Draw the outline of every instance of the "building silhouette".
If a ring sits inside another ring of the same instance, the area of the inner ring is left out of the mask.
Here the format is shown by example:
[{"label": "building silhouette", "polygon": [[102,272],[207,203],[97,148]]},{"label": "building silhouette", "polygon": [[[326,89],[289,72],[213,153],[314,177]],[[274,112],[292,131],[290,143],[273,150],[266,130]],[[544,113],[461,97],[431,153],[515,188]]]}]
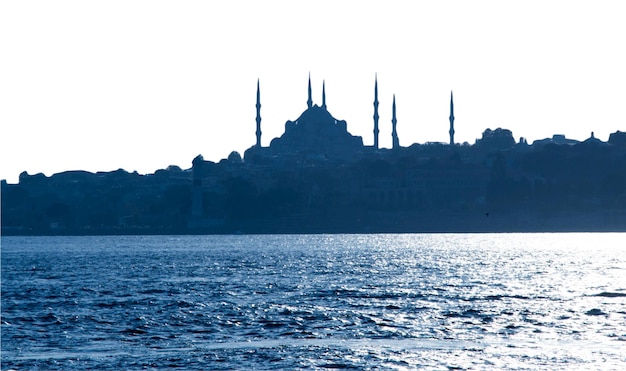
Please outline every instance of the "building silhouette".
[{"label": "building silhouette", "polygon": [[[254,163],[260,161],[275,161],[278,156],[282,162],[297,159],[304,161],[317,159],[336,160],[353,160],[361,154],[373,151],[380,150],[379,137],[380,132],[379,125],[380,116],[379,111],[378,82],[377,75],[374,82],[373,121],[373,146],[365,146],[361,137],[350,134],[345,120],[336,119],[328,110],[326,95],[325,79],[322,83],[322,101],[320,106],[314,103],[312,92],[312,83],[310,74],[308,76],[306,110],[295,120],[286,120],[284,132],[280,137],[273,138],[268,147],[262,147],[261,142],[261,123],[260,82],[257,80],[256,117],[256,144],[244,152],[245,161]],[[392,112],[391,123],[392,151],[401,149],[397,125],[397,107],[395,93],[392,98]],[[454,146],[454,115],[453,101],[451,92],[450,111],[450,144]]]},{"label": "building silhouette", "polygon": [[310,73],[307,88],[306,109],[294,120],[285,121],[283,134],[271,140],[267,146],[262,145],[261,91],[259,78],[256,87],[256,141],[242,156],[235,150],[218,162],[207,161],[200,154],[192,160],[192,168],[185,170],[173,166],[145,175],[118,170],[106,173],[71,171],[52,175],[21,173],[19,184],[2,183],[2,234],[186,233],[413,232],[461,231],[626,231],[626,133],[618,131],[610,135],[609,142],[602,142],[592,131],[589,138],[581,142],[558,135],[528,144],[523,138],[517,144],[510,129],[486,129],[473,145],[455,143],[453,91],[450,92],[449,143],[429,143],[400,146],[395,94],[392,99],[391,126],[392,148],[380,148],[378,79],[375,75],[373,110],[373,145],[367,147],[360,136],[351,135],[346,120],[337,119],[329,112],[324,80],[321,89],[321,106],[314,103]]}]

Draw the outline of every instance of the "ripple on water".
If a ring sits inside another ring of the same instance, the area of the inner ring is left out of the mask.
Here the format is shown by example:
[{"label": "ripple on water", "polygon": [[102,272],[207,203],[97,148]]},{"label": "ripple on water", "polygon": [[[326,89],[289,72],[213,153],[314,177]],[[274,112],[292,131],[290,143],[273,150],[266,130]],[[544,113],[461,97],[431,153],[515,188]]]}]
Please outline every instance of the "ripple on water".
[{"label": "ripple on water", "polygon": [[150,237],[2,238],[2,368],[31,369],[131,369],[178,367],[188,369],[267,369],[336,368],[429,369],[510,368],[527,369],[618,368],[626,358],[626,284],[623,279],[626,263],[624,254],[589,248],[603,243],[585,235],[545,235],[214,236],[194,236],[171,239],[155,236]]}]

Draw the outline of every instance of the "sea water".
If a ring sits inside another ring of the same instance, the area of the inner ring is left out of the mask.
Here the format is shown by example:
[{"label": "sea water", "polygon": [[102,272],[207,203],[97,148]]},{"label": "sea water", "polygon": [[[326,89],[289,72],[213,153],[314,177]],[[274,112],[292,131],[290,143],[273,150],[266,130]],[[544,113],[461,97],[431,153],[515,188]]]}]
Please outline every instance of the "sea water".
[{"label": "sea water", "polygon": [[1,369],[31,370],[36,369],[88,370],[97,369],[261,369],[516,369],[623,369],[626,365],[626,234],[436,234],[390,235],[126,236],[86,237],[2,237],[1,242]]}]

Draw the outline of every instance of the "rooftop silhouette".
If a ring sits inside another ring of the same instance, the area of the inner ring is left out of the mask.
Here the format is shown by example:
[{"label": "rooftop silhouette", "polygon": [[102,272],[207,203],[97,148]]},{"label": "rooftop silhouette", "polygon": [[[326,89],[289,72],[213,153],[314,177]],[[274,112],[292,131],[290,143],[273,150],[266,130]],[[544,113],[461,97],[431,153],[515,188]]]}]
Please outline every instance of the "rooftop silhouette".
[{"label": "rooftop silhouette", "polygon": [[285,121],[284,134],[262,147],[261,82],[257,80],[255,125],[249,125],[257,140],[242,156],[235,151],[218,163],[204,160],[200,154],[193,161],[190,170],[172,166],[146,176],[121,170],[104,173],[70,171],[50,176],[22,173],[18,184],[2,183],[2,234],[186,233],[406,232],[549,231],[626,230],[626,133],[616,130],[606,143],[596,138],[592,131],[588,139],[581,142],[557,135],[528,144],[525,139],[515,140],[511,131],[503,128],[486,129],[473,145],[455,143],[454,96],[450,91],[449,128],[449,143],[417,143],[401,146],[400,100],[392,99],[391,126],[392,148],[379,148],[378,78],[373,83],[373,146],[364,145],[362,137],[351,135],[346,121],[334,117],[329,110],[326,97],[326,83],[322,82],[321,105],[315,104],[309,75],[305,110],[297,119]]}]

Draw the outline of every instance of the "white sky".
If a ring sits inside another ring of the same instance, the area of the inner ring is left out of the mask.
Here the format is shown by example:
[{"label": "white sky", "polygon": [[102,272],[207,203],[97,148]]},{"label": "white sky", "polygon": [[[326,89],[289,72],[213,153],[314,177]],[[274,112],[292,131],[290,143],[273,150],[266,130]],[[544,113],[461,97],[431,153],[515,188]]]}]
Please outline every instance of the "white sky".
[{"label": "white sky", "polygon": [[109,171],[121,168],[146,174],[173,164],[187,169],[197,154],[216,162],[235,150],[242,152],[255,143],[256,83],[259,77],[261,86],[263,146],[283,133],[285,120],[295,120],[306,107],[308,73],[312,78],[314,103],[321,104],[321,86],[325,79],[328,110],[338,119],[346,120],[351,134],[362,136],[366,145],[373,144],[373,87],[375,73],[379,83],[381,146],[391,147],[391,95],[396,94],[399,138],[402,146],[430,141],[448,141],[449,92],[454,89],[456,141],[473,143],[486,128],[504,127],[531,141],[559,134],[582,141],[593,131],[601,141],[617,130],[625,131],[626,67],[626,5],[617,1],[204,1],[46,1],[0,1],[0,178],[15,183],[20,172],[52,174],[67,170]]}]

